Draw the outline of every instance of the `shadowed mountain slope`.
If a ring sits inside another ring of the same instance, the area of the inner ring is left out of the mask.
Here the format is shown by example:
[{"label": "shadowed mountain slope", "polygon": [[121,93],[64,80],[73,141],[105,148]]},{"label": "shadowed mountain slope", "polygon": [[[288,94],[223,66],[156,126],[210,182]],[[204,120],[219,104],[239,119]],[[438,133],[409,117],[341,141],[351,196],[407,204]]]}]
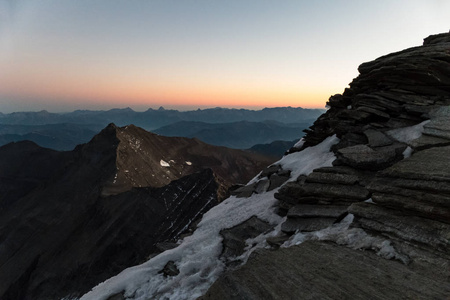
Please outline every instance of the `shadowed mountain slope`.
[{"label": "shadowed mountain slope", "polygon": [[156,243],[176,239],[194,221],[225,196],[227,186],[237,182],[247,182],[261,168],[270,163],[269,159],[241,151],[212,146],[193,139],[161,137],[131,125],[123,128],[111,124],[86,144],[80,145],[70,152],[60,152],[42,148],[31,142],[11,143],[0,148],[0,188],[1,192],[0,205],[0,299],[59,299],[66,295],[80,295],[95,285],[125,268],[141,262],[156,249]]}]

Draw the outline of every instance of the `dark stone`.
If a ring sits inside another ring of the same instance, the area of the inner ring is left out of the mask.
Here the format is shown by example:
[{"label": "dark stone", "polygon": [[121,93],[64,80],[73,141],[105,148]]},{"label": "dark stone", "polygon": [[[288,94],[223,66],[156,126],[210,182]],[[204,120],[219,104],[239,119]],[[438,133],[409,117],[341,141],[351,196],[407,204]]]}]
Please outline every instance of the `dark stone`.
[{"label": "dark stone", "polygon": [[255,188],[257,184],[257,182],[250,184],[236,189],[230,192],[231,195],[235,195],[238,198],[246,198],[251,196],[255,190]]},{"label": "dark stone", "polygon": [[366,200],[370,194],[368,190],[362,186],[354,185],[327,184],[316,183],[306,183],[298,188],[297,194],[300,196],[314,196],[336,198],[342,198],[352,200]]},{"label": "dark stone", "polygon": [[358,106],[357,111],[361,112],[365,112],[370,114],[370,118],[371,117],[375,120],[388,120],[390,117],[390,115],[379,110],[373,108],[367,107],[359,107]]},{"label": "dark stone", "polygon": [[168,261],[162,270],[157,273],[161,273],[166,277],[172,277],[178,275],[180,272],[174,261]]},{"label": "dark stone", "polygon": [[257,182],[254,192],[258,194],[259,194],[263,193],[267,191],[271,183],[268,179],[262,179]]},{"label": "dark stone", "polygon": [[223,248],[221,256],[227,258],[227,259],[239,256],[239,255],[243,254],[247,239],[256,237],[261,234],[267,232],[274,227],[266,222],[261,220],[255,216],[254,216],[244,222],[233,227],[228,229],[224,229],[219,232],[223,238]]},{"label": "dark stone", "polygon": [[322,217],[337,218],[346,213],[347,213],[347,206],[329,205],[312,205],[298,204],[289,209],[287,216],[295,218],[295,217],[300,218]]},{"label": "dark stone", "polygon": [[450,106],[444,106],[435,109],[430,113],[431,117],[431,121],[424,126],[424,134],[436,137],[445,139],[450,140],[450,124],[448,121],[450,117]]},{"label": "dark stone", "polygon": [[275,248],[279,248],[285,242],[290,238],[290,235],[284,234],[283,234],[276,236],[267,238],[266,241],[269,245]]},{"label": "dark stone", "polygon": [[450,182],[450,161],[449,156],[450,150],[450,146],[443,147],[438,147],[420,151],[416,153],[408,159],[403,160],[382,172],[382,176],[406,178],[408,179],[431,180]]},{"label": "dark stone", "polygon": [[275,173],[270,176],[270,185],[267,191],[270,191],[274,189],[279,187],[289,179],[289,177],[287,176],[281,176]]},{"label": "dark stone", "polygon": [[179,246],[177,245],[179,244],[172,242],[160,242],[155,245],[156,249],[160,252],[163,252],[167,250],[173,249]]},{"label": "dark stone", "polygon": [[357,183],[358,181],[358,177],[354,175],[350,175],[334,173],[318,172],[318,170],[317,170],[313,172],[306,178],[306,182],[311,183],[326,183],[335,184],[352,185]]},{"label": "dark stone", "polygon": [[371,129],[364,131],[365,136],[366,135],[368,139],[368,143],[370,147],[379,147],[391,145],[393,144],[393,141],[383,133],[379,131]]},{"label": "dark stone", "polygon": [[273,174],[278,172],[281,168],[281,166],[279,165],[271,165],[262,171],[260,175],[260,178],[264,177],[268,177]]},{"label": "dark stone", "polygon": [[418,151],[431,148],[433,147],[448,146],[450,145],[450,139],[446,139],[437,137],[429,136],[423,133],[420,137],[410,142],[411,147],[416,150]]},{"label": "dark stone", "polygon": [[294,233],[297,231],[304,232],[308,232],[320,230],[328,227],[332,225],[336,220],[336,218],[314,217],[308,218],[289,218],[282,224],[281,229],[284,232],[290,234]]},{"label": "dark stone", "polygon": [[361,169],[378,170],[383,169],[402,159],[403,157],[403,152],[406,148],[406,145],[396,143],[390,146],[380,147],[375,150],[371,148],[366,145],[359,145],[341,149],[337,152],[339,160],[348,165],[355,168]]}]

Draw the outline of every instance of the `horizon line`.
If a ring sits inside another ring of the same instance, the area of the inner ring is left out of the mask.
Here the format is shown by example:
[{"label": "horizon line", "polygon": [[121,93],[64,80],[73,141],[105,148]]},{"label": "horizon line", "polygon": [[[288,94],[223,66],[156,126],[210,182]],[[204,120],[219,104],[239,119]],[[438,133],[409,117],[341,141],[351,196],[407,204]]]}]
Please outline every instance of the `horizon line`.
[{"label": "horizon line", "polygon": [[212,109],[247,110],[260,111],[265,109],[286,108],[292,108],[296,109],[299,108],[309,110],[313,110],[317,109],[326,111],[326,107],[320,108],[319,107],[313,108],[307,108],[299,106],[295,107],[291,106],[276,106],[270,107],[241,106],[239,107],[215,106],[181,105],[183,106],[175,105],[169,105],[165,107],[163,105],[156,108],[150,106],[147,108],[140,108],[136,109],[129,106],[125,107],[99,108],[88,108],[86,109],[80,108],[69,110],[51,110],[47,109],[25,110],[20,110],[8,112],[4,112],[0,110],[0,113],[6,115],[14,113],[36,113],[43,112],[61,114],[72,113],[78,111],[90,111],[95,112],[117,110],[131,110],[134,112],[145,112],[151,110],[157,111],[160,110],[173,110],[183,112],[188,111],[207,110]]}]

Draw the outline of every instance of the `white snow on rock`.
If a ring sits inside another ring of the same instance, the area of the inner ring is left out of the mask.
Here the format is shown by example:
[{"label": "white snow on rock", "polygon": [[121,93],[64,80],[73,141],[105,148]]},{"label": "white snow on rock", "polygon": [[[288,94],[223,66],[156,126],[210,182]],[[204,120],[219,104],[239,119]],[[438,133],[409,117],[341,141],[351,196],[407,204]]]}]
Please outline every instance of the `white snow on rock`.
[{"label": "white snow on rock", "polygon": [[293,147],[296,148],[301,148],[303,145],[305,141],[304,138],[302,138],[297,142],[296,143]]},{"label": "white snow on rock", "polygon": [[163,167],[170,167],[170,164],[167,162],[161,159],[160,161],[160,165]]},{"label": "white snow on rock", "polygon": [[[192,235],[185,238],[181,241],[178,247],[164,252],[140,265],[126,269],[116,276],[111,278],[100,284],[80,299],[85,300],[105,300],[112,295],[123,292],[127,299],[195,299],[204,294],[225,269],[224,263],[219,259],[222,249],[222,238],[219,233],[223,229],[235,226],[254,216],[275,225],[275,229],[264,236],[257,237],[248,242],[247,252],[240,257],[245,261],[254,249],[265,245],[265,237],[277,234],[284,219],[275,213],[275,205],[277,201],[274,196],[278,189],[259,194],[254,194],[248,198],[237,198],[233,196],[227,199],[207,212]],[[307,175],[315,168],[330,166],[335,157],[329,148],[340,140],[335,136],[326,139],[320,144],[286,156],[276,163],[287,169],[291,170],[291,181],[295,180],[300,174]],[[173,260],[181,273],[173,277],[166,277],[158,273],[168,262]],[[254,242],[258,243],[256,247],[251,247]],[[161,160],[162,167],[165,162]]]},{"label": "white snow on rock", "polygon": [[[375,251],[377,255],[386,259],[395,259],[407,264],[409,260],[405,255],[398,253],[392,245],[390,240],[380,237],[372,236],[367,233],[361,228],[350,228],[350,226],[353,221],[354,217],[352,214],[348,214],[341,222],[324,229],[318,231],[305,233],[296,233],[287,241],[281,246],[285,248],[300,244],[308,240],[331,241],[354,249]],[[373,203],[369,199],[364,202]]]},{"label": "white snow on rock", "polygon": [[404,158],[407,158],[411,156],[413,152],[413,149],[412,148],[408,146],[403,152],[402,155],[403,153]]},{"label": "white snow on rock", "polygon": [[402,142],[408,144],[413,140],[419,138],[422,134],[424,130],[424,125],[425,125],[431,121],[427,120],[423,122],[413,126],[395,129],[386,132],[387,134],[396,140],[400,142]]},{"label": "white snow on rock", "polygon": [[192,162],[188,161],[185,162],[185,163],[190,166],[192,165]]}]

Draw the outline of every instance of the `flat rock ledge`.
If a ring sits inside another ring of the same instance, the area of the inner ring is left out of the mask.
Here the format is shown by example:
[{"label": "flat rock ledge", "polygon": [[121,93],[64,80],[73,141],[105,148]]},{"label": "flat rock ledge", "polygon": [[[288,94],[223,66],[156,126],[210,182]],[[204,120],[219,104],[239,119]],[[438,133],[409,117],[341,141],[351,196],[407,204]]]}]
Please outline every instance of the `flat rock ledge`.
[{"label": "flat rock ledge", "polygon": [[300,245],[289,248],[281,248],[275,251],[267,250],[260,250],[251,255],[246,265],[236,270],[227,273],[214,283],[205,295],[198,299],[204,300],[211,299],[235,300],[240,299],[265,299],[269,300],[282,299],[381,299],[447,299],[450,294],[450,283],[448,279],[449,271],[432,268],[421,268],[417,270],[414,265],[405,265],[395,260],[387,260],[378,256],[370,251],[355,250],[332,243],[309,241]]}]

